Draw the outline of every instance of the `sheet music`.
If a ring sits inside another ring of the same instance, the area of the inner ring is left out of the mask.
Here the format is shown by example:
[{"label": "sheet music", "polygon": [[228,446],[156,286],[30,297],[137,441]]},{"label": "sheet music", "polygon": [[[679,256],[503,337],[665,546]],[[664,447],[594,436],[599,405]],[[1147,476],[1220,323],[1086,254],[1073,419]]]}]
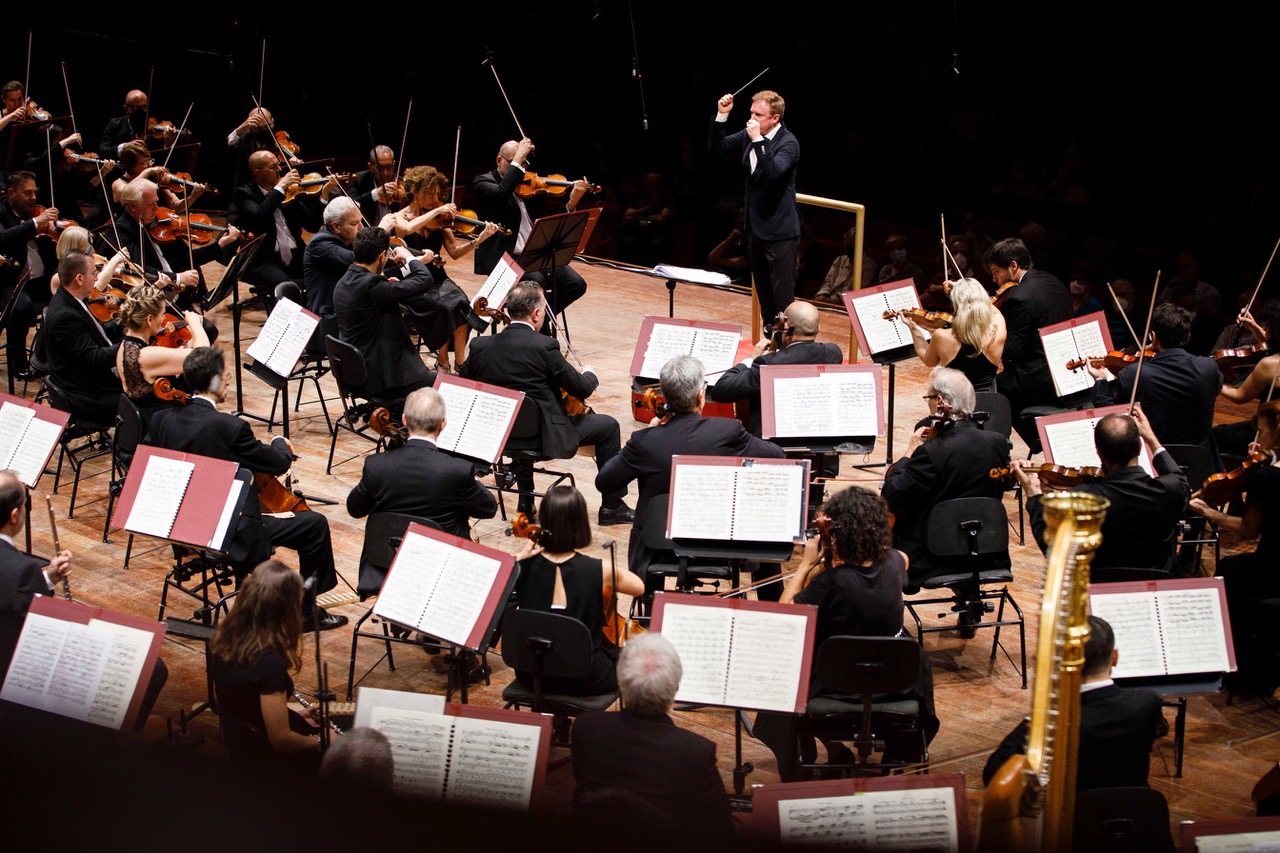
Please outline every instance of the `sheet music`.
[{"label": "sheet music", "polygon": [[[659,378],[661,368],[672,358],[679,355],[690,354],[693,347],[695,330],[693,327],[673,325],[655,321],[646,348],[640,375],[649,378]],[[710,368],[704,363],[704,371],[710,372]]]},{"label": "sheet music", "polygon": [[803,535],[802,494],[805,486],[803,466],[798,465],[757,465],[737,468],[737,478],[734,499],[732,538],[736,540],[770,542],[791,542]]},{"label": "sheet music", "polygon": [[63,645],[72,623],[28,611],[10,666],[0,693],[0,699],[30,707],[43,707],[43,699]]},{"label": "sheet music", "polygon": [[1196,836],[1196,853],[1264,853],[1275,853],[1280,850],[1280,830],[1257,832]]},{"label": "sheet music", "polygon": [[732,646],[724,703],[728,706],[793,713],[796,708],[801,668],[804,659],[807,619],[802,615],[743,610],[736,610]]},{"label": "sheet music", "polygon": [[519,400],[504,396],[480,391],[449,382],[442,382],[437,390],[445,401],[447,423],[437,440],[437,447],[493,463],[500,456],[508,429],[517,412]]},{"label": "sheet music", "polygon": [[[466,646],[488,598],[500,567],[500,562],[496,559],[472,552],[446,546],[450,554],[422,617],[420,629],[431,635],[460,646]],[[424,538],[410,534],[407,538]]]},{"label": "sheet music", "polygon": [[166,539],[171,532],[175,519],[195,468],[194,463],[154,455],[149,458],[128,519],[124,527],[134,533],[149,535]]},{"label": "sheet music", "polygon": [[1,470],[11,467],[12,460],[22,441],[29,424],[35,419],[35,409],[14,404],[6,401],[0,407],[0,462]]},{"label": "sheet music", "polygon": [[[485,297],[490,308],[499,308],[508,295],[509,291],[523,273],[521,269],[514,262],[509,255],[504,254],[487,278],[475,298]],[[482,316],[481,319],[487,324],[492,322],[491,318]]]},{"label": "sheet music", "polygon": [[110,643],[105,664],[87,718],[89,722],[115,729],[122,728],[154,638],[152,633],[105,620],[90,619],[90,627],[110,637]]},{"label": "sheet music", "polygon": [[785,845],[829,846],[876,850],[934,850],[959,851],[958,819],[952,790],[947,787],[888,791],[869,791],[847,796],[784,800],[778,802],[780,841]]},{"label": "sheet music", "polygon": [[737,468],[727,466],[676,465],[671,500],[671,522],[669,536],[673,538],[728,540],[731,536],[734,486]]},{"label": "sheet music", "polygon": [[[676,697],[678,701],[702,704],[722,704],[724,699],[734,611],[728,608],[673,604],[669,600],[664,606],[661,634],[675,646],[681,661],[683,673]],[[794,697],[789,709],[794,709]]]},{"label": "sheet music", "polygon": [[46,464],[63,431],[63,427],[57,423],[33,417],[28,423],[25,434],[18,444],[8,465],[25,485],[34,488],[44,472]]},{"label": "sheet music", "polygon": [[207,546],[215,550],[221,550],[226,538],[227,531],[236,514],[235,511],[241,494],[249,485],[245,482],[235,478],[232,484],[215,530]]},{"label": "sheet music", "polygon": [[1068,362],[1084,358],[1105,356],[1109,348],[1102,335],[1100,322],[1094,321],[1041,336],[1048,365],[1058,396],[1063,396],[1092,388],[1094,380],[1083,366],[1075,371],[1065,368]]},{"label": "sheet music", "polygon": [[[33,613],[28,613],[0,698],[75,719],[110,726],[108,720],[123,716],[123,710],[116,714],[110,714],[114,692],[125,688],[117,682],[123,675],[119,661],[111,662],[114,641],[110,633],[92,627]],[[136,673],[128,689],[130,697],[137,680]],[[105,686],[107,693],[99,703],[99,693]]]},{"label": "sheet music", "polygon": [[848,304],[852,310],[862,330],[871,354],[894,349],[912,344],[911,334],[905,323],[898,319],[887,320],[882,317],[886,310],[899,310],[921,307],[914,287],[908,286],[859,297],[854,290]]},{"label": "sheet music", "polygon": [[541,728],[533,726],[465,717],[453,718],[453,748],[445,800],[509,809],[526,810],[529,805],[535,777]]},{"label": "sheet music", "polygon": [[398,794],[438,800],[443,798],[446,778],[448,772],[451,717],[408,709],[376,706],[369,712],[369,725],[383,733],[391,743],[394,767],[393,774],[393,788]]},{"label": "sheet music", "polygon": [[[1105,414],[1091,418],[1085,418],[1046,425],[1045,430],[1047,453],[1055,464],[1070,467],[1099,467],[1101,463],[1095,448],[1093,434],[1097,423]],[[1143,442],[1138,459],[1140,467],[1151,476],[1156,476],[1148,447]]]},{"label": "sheet music", "polygon": [[1163,590],[1155,594],[1158,605],[1165,641],[1165,657],[1168,674],[1225,672],[1231,669],[1227,652],[1224,628],[1224,616],[1216,587],[1199,589]]},{"label": "sheet music", "polygon": [[372,713],[375,708],[394,709],[403,709],[425,714],[443,715],[446,705],[444,697],[440,695],[415,693],[411,692],[370,687],[365,685],[359,685],[356,690],[357,696],[354,727],[372,726]]},{"label": "sheet music", "polygon": [[316,317],[307,314],[301,305],[287,299],[280,299],[264,324],[257,338],[247,351],[248,356],[262,363],[279,376],[289,376],[319,321]]},{"label": "sheet music", "polygon": [[815,377],[781,377],[773,380],[773,391],[776,435],[780,437],[799,437],[868,436],[883,433],[877,417],[876,397],[878,376],[864,371],[843,372],[825,372]]},{"label": "sheet music", "polygon": [[695,332],[690,354],[697,358],[703,365],[705,374],[716,374],[708,380],[710,384],[714,384],[716,378],[735,364],[738,346],[741,340],[741,332],[699,328]]},{"label": "sheet music", "polygon": [[1160,627],[1153,594],[1144,592],[1097,594],[1090,596],[1090,607],[1092,614],[1107,621],[1112,627],[1115,638],[1115,647],[1120,650],[1119,659],[1112,672],[1113,678],[1137,677],[1165,673],[1165,660],[1161,645]]},{"label": "sheet music", "polygon": [[393,570],[389,572],[375,603],[375,614],[410,627],[418,627],[433,592],[443,572],[442,568],[453,550],[441,542],[421,535],[406,533],[395,559]]}]

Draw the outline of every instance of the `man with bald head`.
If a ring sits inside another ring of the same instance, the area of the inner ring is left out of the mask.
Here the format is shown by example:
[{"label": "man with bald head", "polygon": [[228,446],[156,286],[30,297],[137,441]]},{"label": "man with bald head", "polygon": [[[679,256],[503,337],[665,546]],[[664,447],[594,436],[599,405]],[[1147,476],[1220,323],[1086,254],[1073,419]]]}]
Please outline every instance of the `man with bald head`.
[{"label": "man with bald head", "polygon": [[377,145],[370,152],[367,170],[359,173],[350,191],[352,198],[359,207],[365,221],[370,225],[379,224],[388,213],[394,213],[399,206],[400,192],[397,182],[397,159],[394,150],[385,145]]},{"label": "man with bald head", "polygon": [[147,140],[147,121],[149,114],[149,99],[145,92],[136,89],[128,92],[125,99],[122,115],[112,118],[106,125],[101,135],[98,150],[101,159],[119,161],[124,145],[135,140],[145,140],[150,148],[169,147],[176,139],[176,132],[170,132],[161,139]]},{"label": "man with bald head", "polygon": [[[474,253],[474,272],[479,275],[488,275],[506,252],[516,259],[524,248],[536,217],[515,193],[525,174],[527,161],[535,147],[529,138],[510,140],[502,145],[495,159],[495,170],[476,176],[473,186],[476,197],[477,216],[480,220],[497,223],[509,229],[510,235],[497,234],[477,246]],[[546,291],[546,298],[552,314],[561,312],[585,293],[586,283],[576,270],[567,266],[556,269],[553,282],[548,283],[543,273],[527,273],[523,278],[535,281]],[[575,181],[563,211],[573,212],[588,188],[586,179]],[[547,214],[563,212],[559,210],[545,210]]]}]

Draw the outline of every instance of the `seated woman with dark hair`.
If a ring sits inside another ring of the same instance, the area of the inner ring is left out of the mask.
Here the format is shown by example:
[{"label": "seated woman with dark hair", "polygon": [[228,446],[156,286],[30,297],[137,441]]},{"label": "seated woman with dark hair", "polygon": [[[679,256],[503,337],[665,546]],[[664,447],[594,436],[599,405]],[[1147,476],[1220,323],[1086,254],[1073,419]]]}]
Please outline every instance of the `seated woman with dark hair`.
[{"label": "seated woman with dark hair", "polygon": [[287,708],[294,688],[290,672],[301,668],[301,608],[303,589],[301,576],[277,560],[268,560],[258,565],[243,583],[229,612],[220,620],[211,642],[212,674],[220,716],[232,759],[244,761],[269,761],[278,756],[306,756],[307,760],[290,766],[311,771],[318,769],[320,743],[316,725],[310,718],[311,708],[305,717]]},{"label": "seated woman with dark hair", "polygon": [[[547,691],[567,695],[585,695],[606,693],[617,689],[614,653],[604,645],[603,629],[605,616],[602,604],[616,581],[617,593],[640,597],[644,592],[644,581],[626,568],[625,561],[606,570],[601,560],[587,556],[579,551],[591,544],[591,530],[585,499],[576,488],[561,485],[550,489],[543,499],[538,518],[544,532],[540,546],[530,542],[519,556],[519,573],[514,592],[516,607],[570,616],[586,625],[592,637],[593,649],[592,667],[585,679],[543,678],[543,686]],[[517,672],[517,678],[524,685],[532,687],[531,673]]]}]

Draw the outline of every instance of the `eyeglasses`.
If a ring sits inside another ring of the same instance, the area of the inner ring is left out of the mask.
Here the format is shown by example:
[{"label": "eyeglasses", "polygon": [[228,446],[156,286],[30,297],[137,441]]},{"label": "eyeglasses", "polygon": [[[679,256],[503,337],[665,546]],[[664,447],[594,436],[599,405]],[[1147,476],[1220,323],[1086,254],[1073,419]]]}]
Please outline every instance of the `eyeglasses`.
[{"label": "eyeglasses", "polygon": [[932,393],[930,394],[922,395],[922,399],[928,401],[930,400],[941,399],[942,395],[938,393]]}]

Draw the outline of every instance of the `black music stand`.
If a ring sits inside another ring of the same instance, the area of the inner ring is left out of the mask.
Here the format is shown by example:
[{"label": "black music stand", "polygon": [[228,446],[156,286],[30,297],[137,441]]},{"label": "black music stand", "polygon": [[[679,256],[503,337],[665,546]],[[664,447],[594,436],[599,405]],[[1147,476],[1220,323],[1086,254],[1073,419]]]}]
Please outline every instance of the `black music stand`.
[{"label": "black music stand", "polygon": [[[541,218],[535,221],[517,263],[527,274],[533,272],[543,272],[546,277],[548,291],[555,293],[555,273],[557,268],[567,266],[579,251],[586,246],[600,212],[598,208],[586,209]],[[560,313],[564,326],[566,341],[571,341],[566,316],[562,307]]]},{"label": "black music stand", "polygon": [[229,295],[232,299],[233,343],[233,354],[236,390],[236,404],[233,414],[268,423],[269,418],[245,412],[243,406],[240,325],[242,307],[238,297],[240,277],[252,262],[263,242],[266,235],[258,235],[242,245],[226,269],[220,282],[203,304],[203,309],[207,312],[224,302]]},{"label": "black music stand", "polygon": [[[0,311],[0,331],[4,331],[7,337],[7,322],[15,304],[30,276],[30,270],[28,266],[16,280],[12,290],[3,307]],[[15,395],[15,381],[14,368],[13,364],[8,364],[6,371],[8,379],[8,391],[11,395]]]},{"label": "black music stand", "polygon": [[870,356],[872,363],[888,366],[888,384],[886,404],[886,457],[884,463],[869,463],[852,466],[864,470],[880,467],[887,469],[894,463],[893,450],[894,436],[895,389],[896,363],[916,357],[913,346],[910,344],[881,352]]}]

